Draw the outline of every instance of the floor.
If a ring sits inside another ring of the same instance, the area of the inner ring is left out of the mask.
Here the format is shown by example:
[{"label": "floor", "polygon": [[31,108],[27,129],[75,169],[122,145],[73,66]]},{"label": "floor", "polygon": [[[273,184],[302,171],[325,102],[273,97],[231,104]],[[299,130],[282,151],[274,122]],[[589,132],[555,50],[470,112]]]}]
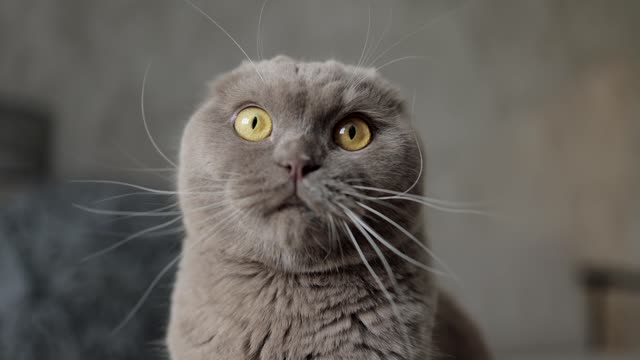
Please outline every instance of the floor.
[{"label": "floor", "polygon": [[565,354],[563,355],[548,355],[528,356],[504,358],[504,357],[497,359],[502,360],[636,360],[640,359],[640,354],[618,355],[599,355],[579,354],[569,355]]}]

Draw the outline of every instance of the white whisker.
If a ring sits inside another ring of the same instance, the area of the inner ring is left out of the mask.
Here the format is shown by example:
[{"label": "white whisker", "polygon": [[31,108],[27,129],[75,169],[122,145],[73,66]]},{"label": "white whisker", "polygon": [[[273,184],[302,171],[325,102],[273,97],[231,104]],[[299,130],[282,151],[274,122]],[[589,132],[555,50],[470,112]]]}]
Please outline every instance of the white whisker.
[{"label": "white whisker", "polygon": [[174,173],[178,171],[177,169],[173,168],[119,168],[118,170],[130,172],[169,172]]},{"label": "white whisker", "polygon": [[410,195],[406,195],[399,198],[419,203],[438,211],[452,213],[456,214],[475,215],[490,217],[496,217],[496,214],[485,211],[472,209],[456,208],[452,208],[445,206],[435,204],[424,199],[423,198]]},{"label": "white whisker", "polygon": [[[496,215],[492,213],[485,211],[473,209],[457,208],[453,208],[446,206],[435,204],[429,200],[426,200],[418,196],[406,195],[394,197],[395,199],[404,200],[415,202],[426,206],[429,208],[443,212],[456,214],[471,215],[476,215],[490,217],[495,217]],[[362,199],[367,199],[367,197],[363,195]]]},{"label": "white whisker", "polygon": [[144,103],[145,96],[145,92],[148,75],[151,67],[151,63],[150,62],[145,70],[143,80],[141,94],[141,113],[144,126],[145,130],[147,134],[148,138],[155,149],[162,158],[175,168],[179,167],[172,161],[159,147],[151,134],[146,118],[145,109],[145,101]]},{"label": "white whisker", "polygon": [[417,238],[410,232],[394,221],[385,215],[374,209],[360,202],[356,202],[359,206],[373,213],[379,217],[385,220],[392,225],[402,232],[403,234],[409,238],[420,247],[444,269],[451,277],[457,281],[458,279],[454,272],[450,269],[446,263],[433,253],[433,251],[421,241]]},{"label": "white whisker", "polygon": [[334,217],[332,214],[328,214],[329,223],[330,231],[330,237],[333,241],[337,242],[339,249],[342,262],[344,263],[344,251],[342,245],[342,241],[340,241],[340,238],[338,233],[338,229],[336,225]]},{"label": "white whisker", "polygon": [[[331,248],[328,249],[322,244],[320,240],[319,240],[314,236],[312,236],[312,238],[317,245],[325,252],[325,260],[330,256],[331,252]],[[311,256],[308,252],[307,254],[311,257]]]},{"label": "white whisker", "polygon": [[[369,263],[366,257],[346,222],[342,221],[343,225],[346,230],[348,235],[365,266],[382,292],[389,302],[395,317],[400,323],[404,323],[403,322],[400,312],[392,296],[389,292],[380,278]],[[411,344],[408,338],[408,333],[406,327],[403,326],[403,331],[405,338],[405,343],[407,346]],[[393,277],[393,273],[391,272],[391,281],[395,283],[395,278]]]},{"label": "white whisker", "polygon": [[404,192],[400,192],[391,190],[361,185],[354,185],[353,187],[358,189],[365,190],[373,191],[390,194],[392,194],[395,196],[383,197],[370,197],[379,200],[391,199],[395,199],[404,196],[409,196],[417,199],[421,199],[438,205],[454,207],[471,206],[478,206],[480,203],[470,202],[457,202],[438,199],[430,197],[417,195],[413,194],[408,194]]},{"label": "white whisker", "polygon": [[118,325],[111,333],[114,334],[121,330],[135,315],[140,309],[148,298],[156,286],[160,281],[171,269],[180,259],[183,253],[180,253],[160,271],[160,272],[152,281],[150,285],[133,308],[127,315]]},{"label": "white whisker", "polygon": [[262,60],[263,58],[263,51],[261,35],[262,20],[264,11],[269,0],[264,0],[259,14],[257,29],[256,44],[256,48],[258,59],[258,60]]},{"label": "white whisker", "polygon": [[136,189],[159,194],[174,195],[180,194],[178,193],[180,192],[155,189],[138,185],[128,183],[120,181],[100,180],[71,180],[70,183],[79,183],[102,184],[107,184],[124,186],[134,188]]},{"label": "white whisker", "polygon": [[358,223],[383,245],[388,249],[401,258],[409,263],[426,271],[440,276],[450,276],[449,274],[439,271],[416,260],[408,256],[399,250],[386,240],[366,223],[361,219],[354,213],[346,207],[342,206],[343,209],[347,215],[354,223]]},{"label": "white whisker", "polygon": [[[153,280],[150,285],[143,294],[139,300],[132,309],[120,323],[112,332],[113,335],[124,327],[135,315],[138,312],[149,297],[151,293],[160,281],[179,260],[186,250],[185,248],[181,253],[176,256],[172,261],[167,264]],[[215,235],[217,231],[220,227],[239,213],[235,211],[211,229],[213,229],[203,236],[189,245],[189,248],[194,247],[211,236]]]},{"label": "white whisker", "polygon": [[[414,36],[424,30],[435,22],[449,16],[451,12],[458,11],[461,9],[454,7],[443,12],[430,19],[429,19],[415,30],[405,35],[395,42],[390,46],[374,58],[368,65],[374,65],[381,58],[390,51],[408,39]],[[467,3],[463,4],[462,7],[469,5],[473,1],[467,1]]]},{"label": "white whisker", "polygon": [[169,196],[165,194],[160,194],[149,192],[132,192],[134,193],[129,193],[111,196],[109,197],[93,201],[94,204],[98,204],[101,203],[120,199],[135,196]]},{"label": "white whisker", "polygon": [[378,71],[384,68],[397,62],[414,59],[424,59],[427,57],[423,56],[405,56],[391,60],[387,62],[382,65],[376,67],[376,71]]},{"label": "white whisker", "polygon": [[[134,193],[129,193],[116,195],[101,199],[93,201],[94,204],[98,204],[101,203],[120,199],[135,196],[171,196],[167,194],[161,194],[150,192],[132,192]],[[212,191],[184,192],[180,194],[187,195],[214,195],[223,194],[226,192],[221,190],[219,191]]]},{"label": "white whisker", "polygon": [[376,244],[369,234],[362,226],[359,221],[350,217],[356,227],[359,231],[365,238],[372,248],[380,260],[397,294],[400,295],[397,281],[394,274],[392,269],[381,250]]},{"label": "white whisker", "polygon": [[[419,139],[415,130],[413,130],[413,135],[418,152],[419,156],[419,172],[416,178],[409,188],[407,188],[404,192],[395,195],[403,195],[408,193],[416,187],[422,179],[422,177],[424,166],[424,158]],[[411,120],[414,116],[414,109],[416,97],[415,90],[412,98],[411,111]],[[382,200],[385,199],[391,199],[395,197],[395,196],[379,197],[378,199]]]},{"label": "white whisker", "polygon": [[190,0],[182,0],[188,4],[205,17],[220,30],[229,38],[244,55],[253,67],[257,74],[261,79],[262,81],[266,83],[265,79],[254,62],[242,47],[228,31],[202,9],[195,4]]},{"label": "white whisker", "polygon": [[[133,155],[127,151],[120,145],[116,144],[116,147],[119,152],[130,160],[133,164],[137,166],[137,167],[133,169],[113,167],[104,166],[110,170],[123,171],[137,171],[134,169],[144,169],[149,167],[140,160]],[[158,172],[149,172],[153,175],[164,181],[174,182],[173,176],[170,177]],[[175,168],[171,168],[174,173],[178,170]]]},{"label": "white whisker", "polygon": [[366,35],[364,45],[359,59],[357,64],[357,68],[361,66],[367,49],[371,31],[372,19],[372,9],[371,0],[369,0],[368,3],[368,22]]},{"label": "white whisker", "polygon": [[[179,206],[179,202],[174,203],[160,208],[148,211],[126,211],[102,209],[92,208],[78,204],[72,204],[73,207],[92,213],[100,215],[126,216],[135,217],[163,217],[175,215],[181,215],[187,213],[194,213],[205,210],[213,209],[231,202],[227,198],[207,205],[186,211],[165,211]],[[208,195],[213,193],[204,193]]]},{"label": "white whisker", "polygon": [[161,237],[169,235],[178,234],[184,234],[186,228],[182,225],[179,226],[177,226],[174,228],[161,231],[156,231],[153,233],[148,235],[148,237]]},{"label": "white whisker", "polygon": [[364,60],[364,64],[369,62],[371,56],[373,56],[378,49],[390,29],[393,22],[393,7],[390,7],[389,12],[389,19],[378,40],[375,45],[371,50],[366,56]]},{"label": "white whisker", "polygon": [[[181,220],[184,216],[179,216],[164,223],[138,232],[106,248],[87,256],[80,261],[82,263],[99,256],[103,255],[120,247],[137,238],[167,227]],[[184,213],[194,213],[200,211],[214,209],[220,207],[229,202],[222,201],[196,208]],[[164,207],[151,212],[157,212],[163,216],[168,213],[161,213],[158,211],[177,206],[177,203]],[[137,216],[149,216],[142,212],[138,213],[132,212],[126,215],[134,217]],[[205,219],[198,224],[207,223],[209,219]],[[166,234],[178,232],[175,228]],[[122,212],[118,212],[113,215],[121,215]]]},{"label": "white whisker", "polygon": [[180,215],[183,213],[180,211],[166,211],[162,212],[161,210],[166,210],[171,208],[175,208],[178,204],[177,203],[154,210],[145,212],[141,211],[123,211],[100,209],[92,208],[77,204],[73,203],[72,206],[81,210],[91,213],[101,215],[111,215],[116,216],[120,215],[127,216],[152,217],[163,217],[175,215]]},{"label": "white whisker", "polygon": [[[367,28],[364,45],[362,49],[361,54],[357,63],[356,68],[361,66],[365,56],[368,44],[371,31],[372,19],[372,9],[371,0],[368,0],[368,21]],[[360,78],[355,77],[346,84],[345,88],[355,88],[360,82]],[[362,78],[366,77],[366,71],[365,73]]]},{"label": "white whisker", "polygon": [[131,241],[135,239],[155,231],[161,229],[165,228],[181,220],[183,217],[178,217],[162,224],[155,226],[149,228],[138,232],[129,236],[122,240],[115,243],[110,246],[98,251],[91,254],[83,258],[79,263],[84,263],[90,260],[103,255],[117,249]]}]

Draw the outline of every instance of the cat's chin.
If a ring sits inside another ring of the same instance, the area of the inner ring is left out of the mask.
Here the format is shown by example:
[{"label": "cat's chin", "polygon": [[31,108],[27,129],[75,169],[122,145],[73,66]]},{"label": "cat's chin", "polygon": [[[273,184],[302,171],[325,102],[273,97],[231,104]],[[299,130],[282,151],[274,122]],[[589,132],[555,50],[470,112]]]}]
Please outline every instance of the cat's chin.
[{"label": "cat's chin", "polygon": [[277,205],[273,211],[274,213],[281,212],[292,212],[290,211],[299,212],[307,212],[311,210],[304,201],[303,201],[296,195],[291,195],[278,205]]}]

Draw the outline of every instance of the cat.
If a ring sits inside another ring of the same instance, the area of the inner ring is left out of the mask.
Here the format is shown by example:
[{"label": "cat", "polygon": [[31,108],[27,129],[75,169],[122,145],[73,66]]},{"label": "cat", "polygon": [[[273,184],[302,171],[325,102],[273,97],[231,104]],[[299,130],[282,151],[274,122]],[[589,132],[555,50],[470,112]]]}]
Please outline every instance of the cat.
[{"label": "cat", "polygon": [[[172,360],[230,359],[291,360],[379,359],[416,360],[446,359],[489,360],[488,352],[476,329],[449,297],[439,295],[425,238],[422,233],[419,204],[406,200],[421,195],[422,158],[405,103],[397,90],[373,69],[347,65],[332,60],[324,62],[300,62],[283,55],[256,63],[249,61],[214,81],[208,97],[188,122],[182,138],[178,176],[179,203],[184,214],[186,233],[173,296],[167,342]],[[437,316],[438,306],[445,311]]]}]

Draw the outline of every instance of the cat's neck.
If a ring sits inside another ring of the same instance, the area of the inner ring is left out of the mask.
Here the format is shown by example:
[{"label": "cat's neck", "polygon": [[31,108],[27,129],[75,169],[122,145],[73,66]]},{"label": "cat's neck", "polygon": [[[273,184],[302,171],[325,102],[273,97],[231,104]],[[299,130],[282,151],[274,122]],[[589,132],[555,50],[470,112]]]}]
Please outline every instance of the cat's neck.
[{"label": "cat's neck", "polygon": [[[256,261],[243,261],[213,258],[200,255],[182,259],[183,264],[174,295],[172,316],[185,326],[174,326],[170,338],[189,344],[185,349],[224,349],[225,358],[247,358],[237,352],[247,347],[241,341],[260,333],[269,341],[265,351],[290,352],[296,358],[305,358],[297,344],[314,344],[321,349],[336,349],[338,343],[350,342],[346,349],[352,348],[362,352],[361,358],[367,358],[402,341],[398,329],[409,326],[419,330],[415,337],[426,342],[415,351],[422,351],[428,344],[427,330],[430,326],[433,311],[429,311],[435,298],[435,288],[428,273],[402,262],[393,263],[394,280],[385,275],[384,266],[378,261],[371,261],[370,266],[380,276],[374,277],[363,263],[323,272],[294,273],[271,267]],[[369,332],[390,334],[383,339],[376,338],[370,342],[380,349],[371,350],[360,348],[362,333]],[[177,349],[184,344],[177,343],[172,346]],[[319,338],[318,329],[325,329]],[[391,302],[397,310],[392,312]],[[403,357],[411,360],[417,357]],[[218,329],[226,329],[222,334]]]},{"label": "cat's neck", "polygon": [[[214,298],[218,304],[235,310],[224,312],[240,314],[256,306],[254,302],[259,301],[261,311],[277,312],[284,316],[285,309],[295,309],[299,312],[311,312],[320,311],[327,305],[321,297],[326,297],[327,292],[335,293],[332,306],[343,305],[353,302],[377,304],[389,302],[378,284],[382,283],[388,292],[394,294],[399,290],[397,286],[403,288],[418,279],[422,282],[430,282],[430,276],[422,270],[401,260],[389,259],[393,277],[389,276],[383,262],[378,259],[372,259],[365,264],[360,262],[323,271],[293,272],[253,260],[219,256],[215,258],[199,254],[184,260],[190,263],[182,269],[190,279],[191,285],[200,289],[207,289],[201,300],[204,304]],[[294,317],[300,314],[288,313]],[[265,298],[272,299],[265,302]],[[377,275],[372,275],[371,270]]]}]

